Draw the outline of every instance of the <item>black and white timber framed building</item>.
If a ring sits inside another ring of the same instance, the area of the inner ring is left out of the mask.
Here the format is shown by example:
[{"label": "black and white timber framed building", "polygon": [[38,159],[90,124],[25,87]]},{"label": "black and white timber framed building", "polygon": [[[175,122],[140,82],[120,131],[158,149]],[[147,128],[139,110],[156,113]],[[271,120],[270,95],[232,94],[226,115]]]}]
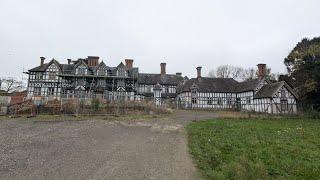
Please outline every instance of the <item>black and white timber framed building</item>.
[{"label": "black and white timber framed building", "polygon": [[87,58],[74,60],[68,59],[66,64],[62,64],[54,59],[46,63],[44,57],[41,57],[40,65],[28,71],[28,98],[33,99],[37,104],[56,99],[84,99],[99,98],[107,102],[126,101],[153,101],[156,105],[160,105],[168,103],[175,104],[177,107],[187,109],[233,109],[260,112],[270,113],[274,114],[287,113],[293,114],[297,113],[297,96],[293,88],[284,82],[271,83],[264,78],[266,68],[266,64],[259,64],[258,69],[259,75],[257,79],[239,82],[231,78],[210,78],[201,76],[201,67],[197,67],[197,78],[182,77],[182,73],[170,74],[166,74],[166,63],[160,63],[160,74],[150,73],[140,73],[138,67],[133,67],[133,59],[126,59],[125,64],[121,62],[118,66],[114,67],[108,66],[96,56],[88,56]]}]

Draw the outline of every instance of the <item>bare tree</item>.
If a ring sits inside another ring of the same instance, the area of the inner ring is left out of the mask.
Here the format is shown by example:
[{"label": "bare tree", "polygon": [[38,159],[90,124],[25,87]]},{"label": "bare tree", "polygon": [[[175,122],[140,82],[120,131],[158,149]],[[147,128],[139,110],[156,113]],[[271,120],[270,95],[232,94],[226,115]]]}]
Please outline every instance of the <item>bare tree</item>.
[{"label": "bare tree", "polygon": [[215,78],[216,76],[216,74],[215,69],[213,69],[209,71],[208,76],[209,77]]},{"label": "bare tree", "polygon": [[241,77],[242,80],[251,80],[256,78],[257,76],[257,70],[254,68],[246,68],[248,69],[244,69],[244,70]]},{"label": "bare tree", "polygon": [[245,70],[241,67],[239,67],[228,65],[224,65],[217,67],[217,68],[210,71],[208,75],[210,77],[224,78],[228,78],[241,79],[242,75],[244,71]]},{"label": "bare tree", "polygon": [[[224,65],[220,66],[219,65],[216,69],[212,69],[209,73],[208,75],[209,77],[224,78],[232,78],[236,80],[241,81],[251,80],[257,78],[257,69],[252,67],[247,68],[243,68],[238,66]],[[274,79],[275,75],[271,74],[271,70],[272,69],[268,68],[266,73],[266,77],[273,77],[270,79]]]},{"label": "bare tree", "polygon": [[10,77],[8,78],[6,78],[0,79],[0,89],[5,91],[8,92],[12,92],[18,90],[23,90],[25,88],[23,82],[14,78]]}]

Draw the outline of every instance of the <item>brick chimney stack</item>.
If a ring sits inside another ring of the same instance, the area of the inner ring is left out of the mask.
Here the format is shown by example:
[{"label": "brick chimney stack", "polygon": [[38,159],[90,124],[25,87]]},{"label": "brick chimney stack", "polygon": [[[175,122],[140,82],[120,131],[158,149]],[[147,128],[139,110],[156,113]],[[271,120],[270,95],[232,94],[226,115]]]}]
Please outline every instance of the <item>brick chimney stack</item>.
[{"label": "brick chimney stack", "polygon": [[263,63],[257,65],[258,67],[258,77],[259,79],[263,79],[264,78],[266,74],[266,69],[267,71],[266,66],[266,64],[261,64]]},{"label": "brick chimney stack", "polygon": [[197,77],[198,79],[201,78],[201,71],[202,67],[200,66],[196,68],[197,70]]},{"label": "brick chimney stack", "polygon": [[72,59],[71,61],[71,59],[67,59],[69,65],[70,64],[71,64]]},{"label": "brick chimney stack", "polygon": [[97,56],[88,56],[87,60],[88,58],[88,66],[93,67],[98,66],[99,62],[99,57]]},{"label": "brick chimney stack", "polygon": [[44,57],[40,57],[40,61],[41,59],[40,64],[41,65],[43,65],[46,58]]},{"label": "brick chimney stack", "polygon": [[133,68],[133,61],[135,60],[131,59],[125,59],[126,67],[129,69]]},{"label": "brick chimney stack", "polygon": [[161,75],[165,75],[166,73],[166,63],[162,63],[160,64],[161,68]]}]

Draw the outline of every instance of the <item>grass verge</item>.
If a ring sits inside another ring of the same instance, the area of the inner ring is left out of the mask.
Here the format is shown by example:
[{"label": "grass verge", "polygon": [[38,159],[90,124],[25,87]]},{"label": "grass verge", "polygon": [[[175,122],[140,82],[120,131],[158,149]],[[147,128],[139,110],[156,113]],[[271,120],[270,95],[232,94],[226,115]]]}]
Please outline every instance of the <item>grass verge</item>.
[{"label": "grass verge", "polygon": [[189,145],[189,150],[202,174],[210,179],[308,179],[320,179],[320,120],[298,119],[223,119],[219,120],[210,120],[192,123],[187,126]]}]

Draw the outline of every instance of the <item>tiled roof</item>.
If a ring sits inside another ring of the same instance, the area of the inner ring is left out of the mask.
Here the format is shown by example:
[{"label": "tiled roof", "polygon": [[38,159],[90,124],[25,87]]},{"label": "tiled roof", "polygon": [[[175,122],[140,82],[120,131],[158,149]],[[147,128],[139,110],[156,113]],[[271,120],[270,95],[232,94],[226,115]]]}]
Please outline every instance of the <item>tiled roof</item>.
[{"label": "tiled roof", "polygon": [[277,91],[284,85],[284,82],[282,81],[280,82],[278,82],[264,85],[261,89],[257,91],[257,92],[254,96],[254,98],[272,98]]},{"label": "tiled roof", "polygon": [[49,64],[50,63],[45,63],[45,64],[38,66],[29,70],[30,71],[34,72],[37,71],[45,71]]},{"label": "tiled roof", "polygon": [[272,98],[279,89],[284,86],[294,97],[298,99],[298,96],[296,92],[284,81],[279,81],[281,82],[272,83],[264,85],[254,96],[254,98],[258,99],[261,98]]},{"label": "tiled roof", "polygon": [[241,92],[252,91],[256,89],[256,87],[264,80],[256,79],[251,79],[253,80],[242,81],[244,82],[239,82],[236,88],[237,92]]},{"label": "tiled roof", "polygon": [[[76,66],[78,66],[81,62],[82,61],[86,66],[87,64],[87,60],[85,59],[79,59],[75,61],[72,61],[75,63],[71,64],[60,64],[58,61],[54,60],[51,61],[42,65],[36,67],[29,70],[31,72],[43,72],[54,62],[56,62],[59,66],[62,71],[62,73],[67,74],[71,74]],[[135,67],[128,69],[129,76],[138,76],[138,73],[139,69]],[[92,67],[88,67],[90,74],[93,74],[99,66],[103,65],[104,64],[103,60],[98,66]],[[112,67],[106,66],[106,69],[110,71],[111,71],[112,74],[116,74],[117,67]],[[121,64],[120,62],[119,67],[125,68],[125,66],[122,62]]]},{"label": "tiled roof", "polygon": [[143,84],[156,84],[158,83],[162,85],[178,85],[183,81],[183,77],[178,75],[165,74],[163,75],[159,74],[155,74],[139,73],[138,82],[138,83]]},{"label": "tiled roof", "polygon": [[231,78],[214,78],[202,77],[200,78],[193,78],[185,82],[179,89],[180,92],[190,91],[191,87],[193,86],[197,86],[199,92],[235,92],[238,84],[238,82]]}]

